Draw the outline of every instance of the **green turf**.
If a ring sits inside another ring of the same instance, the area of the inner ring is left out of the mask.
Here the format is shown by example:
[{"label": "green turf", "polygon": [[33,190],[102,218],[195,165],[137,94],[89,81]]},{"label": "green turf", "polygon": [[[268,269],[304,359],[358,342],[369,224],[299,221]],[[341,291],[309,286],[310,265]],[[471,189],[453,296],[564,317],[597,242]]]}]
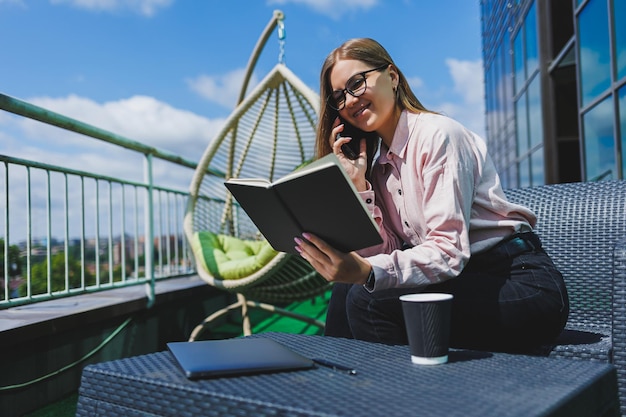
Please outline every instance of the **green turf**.
[{"label": "green turf", "polygon": [[76,407],[78,398],[78,394],[74,394],[52,404],[38,410],[32,413],[26,415],[25,417],[74,417],[76,414]]},{"label": "green turf", "polygon": [[[257,323],[252,322],[253,333],[273,332],[277,332],[301,334],[321,334],[321,330],[318,326],[311,325],[299,320],[287,317],[276,315],[272,315]],[[299,303],[295,303],[285,308],[296,313],[302,314],[316,319],[324,323],[326,315],[327,296],[322,296],[309,301]]]}]

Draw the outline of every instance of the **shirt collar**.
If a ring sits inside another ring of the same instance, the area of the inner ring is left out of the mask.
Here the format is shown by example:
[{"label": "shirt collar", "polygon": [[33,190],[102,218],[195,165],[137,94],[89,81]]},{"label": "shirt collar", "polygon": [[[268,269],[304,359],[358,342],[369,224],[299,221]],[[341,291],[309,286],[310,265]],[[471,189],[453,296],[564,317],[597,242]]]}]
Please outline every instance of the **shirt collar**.
[{"label": "shirt collar", "polygon": [[405,157],[410,133],[414,125],[414,120],[419,114],[410,113],[406,109],[402,111],[396,127],[392,141],[391,146],[387,147],[384,143],[381,146],[379,161],[382,164],[390,163],[393,159],[393,154],[402,159]]}]

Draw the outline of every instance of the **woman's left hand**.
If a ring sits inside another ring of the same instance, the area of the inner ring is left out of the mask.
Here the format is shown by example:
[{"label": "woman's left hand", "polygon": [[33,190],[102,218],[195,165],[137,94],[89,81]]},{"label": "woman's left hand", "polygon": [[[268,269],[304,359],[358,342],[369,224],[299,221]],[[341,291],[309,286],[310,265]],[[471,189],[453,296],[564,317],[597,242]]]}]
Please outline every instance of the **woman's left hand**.
[{"label": "woman's left hand", "polygon": [[339,282],[355,284],[364,284],[366,281],[372,266],[362,257],[355,252],[344,253],[336,250],[318,237],[308,233],[304,233],[302,237],[297,237],[294,239],[296,244],[295,248],[305,260],[309,262],[317,272],[330,282]]}]

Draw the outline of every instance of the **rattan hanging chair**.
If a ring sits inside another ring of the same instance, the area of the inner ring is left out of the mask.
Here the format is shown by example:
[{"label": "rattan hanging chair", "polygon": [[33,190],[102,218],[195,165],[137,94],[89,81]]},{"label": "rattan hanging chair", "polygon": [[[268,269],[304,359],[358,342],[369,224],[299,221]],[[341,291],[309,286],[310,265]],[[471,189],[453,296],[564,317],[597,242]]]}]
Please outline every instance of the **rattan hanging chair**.
[{"label": "rattan hanging chair", "polygon": [[[199,276],[211,286],[237,294],[237,301],[209,316],[193,330],[189,340],[195,340],[203,330],[219,317],[235,309],[242,309],[243,333],[247,336],[252,332],[247,308],[257,308],[298,319],[323,328],[324,323],[314,318],[298,314],[277,306],[310,299],[325,293],[330,285],[301,257],[274,251],[260,234],[255,226],[225,188],[223,180],[233,177],[255,177],[273,180],[285,175],[313,158],[316,125],[320,98],[290,71],[282,62],[284,37],[283,12],[276,11],[260,39],[249,61],[238,104],[219,132],[206,149],[195,172],[190,188],[190,196],[184,222],[184,230],[193,252]],[[260,52],[270,34],[278,26],[281,51],[279,62],[252,92],[246,95],[247,85]]]}]

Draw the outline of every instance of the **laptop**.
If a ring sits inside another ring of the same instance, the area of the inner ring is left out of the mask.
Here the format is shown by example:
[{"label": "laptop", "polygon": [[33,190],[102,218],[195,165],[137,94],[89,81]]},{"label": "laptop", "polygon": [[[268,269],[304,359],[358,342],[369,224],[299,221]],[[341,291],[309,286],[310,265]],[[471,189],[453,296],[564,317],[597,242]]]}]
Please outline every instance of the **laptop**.
[{"label": "laptop", "polygon": [[312,368],[314,364],[313,360],[299,354],[272,339],[243,337],[231,339],[188,342],[170,342],[166,345],[186,375],[190,379],[195,379],[286,371]]}]

